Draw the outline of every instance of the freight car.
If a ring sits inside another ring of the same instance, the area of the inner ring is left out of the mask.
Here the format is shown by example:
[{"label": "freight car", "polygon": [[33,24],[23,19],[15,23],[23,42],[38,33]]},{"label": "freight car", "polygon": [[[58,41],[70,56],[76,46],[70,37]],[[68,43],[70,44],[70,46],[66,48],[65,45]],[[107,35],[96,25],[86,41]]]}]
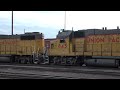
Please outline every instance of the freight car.
[{"label": "freight car", "polygon": [[104,28],[102,29],[90,29],[74,31],[72,30],[65,30],[59,31],[57,36],[56,39],[55,39],[51,41],[50,39],[50,48],[46,49],[50,52],[48,52],[49,58],[51,64],[68,65],[81,65],[81,67],[84,63],[87,66],[91,65],[96,66],[109,66],[118,67],[120,63],[120,30],[119,28],[115,29],[110,29]]},{"label": "freight car", "polygon": [[6,60],[0,59],[0,62],[4,62],[19,63],[37,63],[35,62],[39,63],[37,62],[42,63],[43,61],[41,60],[46,60],[44,59],[48,56],[45,56],[44,41],[44,37],[42,33],[36,32],[31,32],[33,33],[28,33],[17,35],[0,35],[0,57],[7,57],[7,59]]}]

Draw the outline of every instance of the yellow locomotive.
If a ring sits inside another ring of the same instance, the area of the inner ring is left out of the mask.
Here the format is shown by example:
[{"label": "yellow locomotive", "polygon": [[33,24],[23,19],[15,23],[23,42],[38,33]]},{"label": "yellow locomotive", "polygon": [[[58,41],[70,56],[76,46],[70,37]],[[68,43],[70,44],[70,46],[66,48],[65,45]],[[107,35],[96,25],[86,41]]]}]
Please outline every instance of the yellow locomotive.
[{"label": "yellow locomotive", "polygon": [[48,49],[48,53],[50,61],[50,63],[64,65],[82,65],[84,64],[88,66],[90,65],[99,66],[109,66],[118,67],[120,63],[120,30],[119,28],[115,29],[111,29],[107,30],[107,28],[103,29],[94,29],[80,30],[76,31],[70,30],[65,30],[59,31],[57,36],[55,40],[50,41],[50,48]]},{"label": "yellow locomotive", "polygon": [[26,63],[33,63],[37,61],[39,60],[37,59],[41,56],[42,58],[42,54],[43,56],[45,52],[44,49],[44,37],[42,33],[34,32],[32,33],[27,33],[19,35],[0,35],[0,54],[1,58],[3,56],[10,57],[9,62]]},{"label": "yellow locomotive", "polygon": [[84,39],[83,37],[77,38],[75,38],[74,33],[76,33],[72,30],[64,30],[64,29],[61,31],[59,31],[57,36],[55,40],[50,41],[50,48],[48,50],[48,54],[50,61],[50,63],[64,65],[74,65],[78,64],[82,65],[84,62],[83,58],[84,44]]}]

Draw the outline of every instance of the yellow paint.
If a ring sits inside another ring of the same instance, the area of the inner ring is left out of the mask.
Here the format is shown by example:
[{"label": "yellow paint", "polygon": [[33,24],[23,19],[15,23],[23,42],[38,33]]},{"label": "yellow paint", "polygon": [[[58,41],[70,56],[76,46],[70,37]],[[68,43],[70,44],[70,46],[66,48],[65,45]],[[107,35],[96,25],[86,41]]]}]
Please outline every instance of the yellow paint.
[{"label": "yellow paint", "polygon": [[[116,35],[96,35],[88,36],[86,40],[86,52],[93,52],[93,56],[120,56],[119,54],[120,52],[120,35],[118,34],[114,34]],[[86,53],[85,55],[87,55]]]},{"label": "yellow paint", "polygon": [[44,41],[44,39],[30,40],[26,40],[12,39],[0,39],[0,54],[8,54],[23,55],[32,55],[33,52],[36,52],[43,53]]},{"label": "yellow paint", "polygon": [[77,38],[73,39],[76,41],[74,41],[75,47],[75,55],[83,55],[83,53],[85,49],[85,43],[84,45],[85,41],[84,38]]},{"label": "yellow paint", "polygon": [[[63,56],[67,56],[75,54],[72,52],[72,43],[69,42],[69,38],[66,38],[65,41],[65,43],[60,43],[60,39],[52,40],[51,43],[49,51],[49,55],[55,55],[58,56],[56,55]],[[62,48],[62,46],[63,46],[63,47]],[[64,47],[65,46],[67,47]]]},{"label": "yellow paint", "polygon": [[[49,43],[51,43],[50,48],[48,51],[48,54],[52,56],[74,56],[78,55],[91,56],[120,56],[120,35],[116,35],[118,34],[114,35],[97,35],[89,36],[85,38],[73,38],[71,42],[70,42],[69,38],[67,38],[65,39],[65,43],[60,43],[60,39],[53,40]],[[43,53],[44,47],[44,39],[31,40],[27,40],[11,39],[0,39],[0,54],[8,54],[25,55],[30,55],[34,52]],[[75,52],[72,51],[75,49]],[[63,46],[67,45],[66,46],[66,47]]]}]

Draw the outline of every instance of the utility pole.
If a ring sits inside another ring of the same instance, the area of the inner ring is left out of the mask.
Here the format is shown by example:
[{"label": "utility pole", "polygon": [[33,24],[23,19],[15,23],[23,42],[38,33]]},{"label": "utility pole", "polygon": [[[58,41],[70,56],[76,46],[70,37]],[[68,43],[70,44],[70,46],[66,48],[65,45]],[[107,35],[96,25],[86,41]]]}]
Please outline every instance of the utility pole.
[{"label": "utility pole", "polygon": [[13,34],[13,10],[12,12],[12,36]]},{"label": "utility pole", "polygon": [[64,30],[66,30],[66,12],[65,10],[65,14],[64,23]]},{"label": "utility pole", "polygon": [[25,33],[25,28],[24,30],[24,35]]}]

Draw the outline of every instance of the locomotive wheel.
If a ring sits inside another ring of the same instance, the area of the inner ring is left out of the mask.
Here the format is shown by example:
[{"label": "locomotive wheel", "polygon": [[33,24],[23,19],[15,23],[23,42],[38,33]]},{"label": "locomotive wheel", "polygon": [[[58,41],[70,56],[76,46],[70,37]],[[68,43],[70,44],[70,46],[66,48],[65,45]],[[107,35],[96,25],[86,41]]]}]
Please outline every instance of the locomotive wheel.
[{"label": "locomotive wheel", "polygon": [[77,62],[76,58],[73,58],[72,61],[72,65],[77,65]]},{"label": "locomotive wheel", "polygon": [[33,64],[39,64],[38,61],[33,61]]},{"label": "locomotive wheel", "polygon": [[18,62],[19,63],[21,64],[21,59],[19,59]]},{"label": "locomotive wheel", "polygon": [[82,66],[84,63],[84,58],[82,57],[78,57],[76,61],[76,65]]},{"label": "locomotive wheel", "polygon": [[58,59],[59,58],[55,57],[53,59],[53,64],[56,65],[58,64]]},{"label": "locomotive wheel", "polygon": [[68,57],[70,58],[66,58],[66,65],[76,65],[76,59],[72,57]]},{"label": "locomotive wheel", "polygon": [[66,58],[66,65],[72,65],[72,58]]},{"label": "locomotive wheel", "polygon": [[15,56],[11,56],[10,59],[10,63],[15,63]]},{"label": "locomotive wheel", "polygon": [[59,60],[61,60],[60,64],[63,65],[67,65],[67,58],[65,57],[63,57]]},{"label": "locomotive wheel", "polygon": [[19,59],[19,63],[23,64],[27,64],[27,60],[23,58],[21,59]]},{"label": "locomotive wheel", "polygon": [[84,64],[82,63],[78,64],[81,66]]},{"label": "locomotive wheel", "polygon": [[24,61],[24,64],[27,64],[28,60],[26,58]]}]

